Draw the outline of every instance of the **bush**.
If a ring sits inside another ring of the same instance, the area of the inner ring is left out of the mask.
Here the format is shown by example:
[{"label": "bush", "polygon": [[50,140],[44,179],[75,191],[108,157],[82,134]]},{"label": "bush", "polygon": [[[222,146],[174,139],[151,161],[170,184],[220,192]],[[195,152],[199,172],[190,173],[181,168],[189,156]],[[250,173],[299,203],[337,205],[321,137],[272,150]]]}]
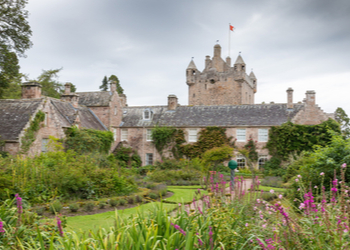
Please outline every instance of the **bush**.
[{"label": "bush", "polygon": [[281,177],[273,176],[269,176],[265,177],[265,178],[261,180],[261,185],[265,186],[272,187],[282,188],[283,186],[283,182]]},{"label": "bush", "polygon": [[71,212],[77,212],[79,209],[79,204],[75,203],[73,203],[69,205],[69,208]]},{"label": "bush", "polygon": [[138,195],[136,195],[135,198],[136,203],[138,203],[142,202],[142,197]]},{"label": "bush", "polygon": [[84,207],[84,211],[89,212],[93,211],[94,207],[95,206],[93,202],[87,202]]},{"label": "bush", "polygon": [[277,198],[277,195],[274,193],[267,192],[263,192],[261,196],[262,199],[266,201],[270,201],[273,200]]},{"label": "bush", "polygon": [[113,207],[117,206],[118,204],[118,200],[116,199],[110,199],[109,202],[110,206]]},{"label": "bush", "polygon": [[266,161],[263,167],[263,174],[266,176],[282,176],[286,173],[286,169],[281,166],[281,161],[280,159],[276,157],[273,157]]},{"label": "bush", "polygon": [[159,198],[159,195],[157,193],[151,192],[150,194],[149,192],[149,197],[154,200],[155,200]]},{"label": "bush", "polygon": [[53,214],[59,213],[62,209],[63,207],[60,201],[57,200],[55,201],[54,202],[50,204],[50,212]]},{"label": "bush", "polygon": [[128,199],[127,199],[129,204],[134,204],[135,202],[135,198],[133,196],[129,196]]},{"label": "bush", "polygon": [[123,206],[125,205],[127,201],[124,199],[120,199],[119,202],[120,205]]},{"label": "bush", "polygon": [[98,203],[99,210],[100,209],[104,209],[107,204],[105,202],[101,201]]},{"label": "bush", "polygon": [[37,215],[42,216],[43,215],[45,211],[45,207],[36,207],[34,210],[36,214],[37,212]]}]

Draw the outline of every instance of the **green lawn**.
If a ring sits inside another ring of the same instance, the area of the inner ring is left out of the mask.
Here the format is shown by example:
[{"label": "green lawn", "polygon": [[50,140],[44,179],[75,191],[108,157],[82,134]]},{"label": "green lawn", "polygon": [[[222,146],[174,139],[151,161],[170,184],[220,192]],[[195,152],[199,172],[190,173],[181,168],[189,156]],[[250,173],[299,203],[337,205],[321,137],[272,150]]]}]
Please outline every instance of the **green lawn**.
[{"label": "green lawn", "polygon": [[[71,230],[77,232],[86,232],[90,230],[94,231],[100,228],[109,228],[114,226],[114,220],[116,213],[115,211],[91,215],[81,216],[67,217],[67,230]],[[118,210],[118,214],[123,218],[126,218],[139,212],[147,212],[153,210],[155,207],[160,205],[160,202],[156,202],[152,203],[148,203],[130,209]],[[163,207],[167,209],[172,210],[179,205],[173,204],[167,204],[163,203]]]},{"label": "green lawn", "polygon": [[[187,203],[192,201],[195,196],[195,192],[198,190],[194,188],[184,189],[186,188],[172,188],[168,187],[168,191],[173,192],[174,194],[174,195],[168,198],[167,198],[163,200],[179,203]],[[203,190],[201,190],[202,195],[204,193],[206,194],[207,192]],[[193,187],[192,185],[191,187]]]},{"label": "green lawn", "polygon": [[260,185],[259,188],[259,190],[267,191],[267,192],[271,190],[271,189],[275,191],[276,192],[282,192],[282,193],[286,191],[288,189],[283,188],[279,188],[273,187],[264,186]]}]

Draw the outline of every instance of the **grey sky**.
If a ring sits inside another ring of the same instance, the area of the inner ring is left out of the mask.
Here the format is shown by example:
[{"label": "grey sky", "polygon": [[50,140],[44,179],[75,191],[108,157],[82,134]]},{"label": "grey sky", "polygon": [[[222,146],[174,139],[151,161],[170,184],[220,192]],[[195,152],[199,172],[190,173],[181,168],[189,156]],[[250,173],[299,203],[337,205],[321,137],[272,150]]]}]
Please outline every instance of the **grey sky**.
[{"label": "grey sky", "polygon": [[26,53],[27,57],[20,60],[21,70],[32,78],[37,77],[43,69],[63,68],[60,74],[60,82],[73,82],[80,91],[97,91],[104,76],[114,74],[118,76],[127,96],[129,105],[164,105],[170,93],[178,96],[180,104],[187,105],[188,101],[187,86],[185,82],[185,71],[192,56],[199,70],[203,70],[205,55],[213,55],[213,47],[218,39],[222,49],[224,59],[228,54],[228,24],[231,23],[236,29],[231,35],[231,58],[234,63],[240,50],[249,72],[252,67],[258,80],[258,91],[256,95],[256,103],[267,102],[286,102],[286,89],[291,86],[294,90],[295,102],[303,100],[306,90],[316,90],[316,103],[326,112],[334,112],[337,107],[343,107],[350,116],[350,107],[347,101],[350,89],[350,0],[254,0],[250,1],[222,0],[178,0],[174,1],[160,0],[45,0],[29,0],[27,7],[30,13],[29,21],[33,31],[33,48]]}]

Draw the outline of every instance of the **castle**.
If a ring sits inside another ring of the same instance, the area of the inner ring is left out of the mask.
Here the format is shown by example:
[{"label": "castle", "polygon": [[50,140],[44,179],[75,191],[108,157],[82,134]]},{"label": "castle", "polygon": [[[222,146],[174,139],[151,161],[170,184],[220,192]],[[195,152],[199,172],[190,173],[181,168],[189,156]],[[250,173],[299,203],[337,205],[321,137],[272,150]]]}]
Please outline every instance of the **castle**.
[{"label": "castle", "polygon": [[[184,131],[187,143],[196,142],[201,129],[210,126],[217,126],[226,128],[227,135],[235,138],[237,147],[243,147],[250,138],[257,141],[257,148],[259,159],[255,166],[260,167],[268,158],[268,151],[264,147],[268,139],[268,131],[271,126],[278,126],[290,120],[294,123],[312,125],[320,123],[333,116],[322,111],[316,104],[316,95],[314,91],[307,91],[305,101],[293,103],[293,91],[290,87],[287,91],[286,103],[254,104],[254,96],[257,91],[257,79],[253,72],[247,75],[246,70],[246,65],[240,54],[232,66],[229,56],[225,61],[221,57],[221,45],[215,44],[213,57],[206,56],[204,70],[200,73],[192,59],[186,70],[186,80],[189,90],[189,106],[179,105],[176,95],[169,95],[167,105],[159,106],[126,106],[126,95],[119,95],[116,91],[116,86],[112,82],[110,91],[84,92],[71,93],[69,84],[65,85],[66,89],[60,100],[53,98],[41,96],[40,85],[33,83],[24,84],[22,90],[22,100],[0,100],[0,139],[6,142],[3,150],[15,154],[20,151],[23,136],[31,121],[37,112],[41,110],[47,115],[28,153],[32,155],[47,151],[48,136],[52,135],[58,138],[64,138],[64,127],[74,126],[104,130],[109,130],[113,132],[115,141],[112,150],[121,145],[127,145],[135,149],[141,157],[143,165],[152,164],[161,158],[152,143],[151,131],[154,126],[169,126],[180,128]],[[245,164],[245,159],[238,154],[235,158],[242,168]]]}]

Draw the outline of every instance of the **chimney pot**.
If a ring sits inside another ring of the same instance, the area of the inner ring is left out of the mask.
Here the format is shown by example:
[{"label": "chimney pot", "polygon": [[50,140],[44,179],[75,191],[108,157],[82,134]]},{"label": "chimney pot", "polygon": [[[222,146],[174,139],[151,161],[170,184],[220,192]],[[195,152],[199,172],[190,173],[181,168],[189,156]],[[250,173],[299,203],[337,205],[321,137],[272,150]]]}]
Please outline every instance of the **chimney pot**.
[{"label": "chimney pot", "polygon": [[178,104],[178,97],[177,99],[176,95],[169,95],[168,98],[168,110],[175,110]]},{"label": "chimney pot", "polygon": [[287,91],[287,109],[292,109],[294,108],[293,99],[293,91],[295,91],[291,88],[288,88]]},{"label": "chimney pot", "polygon": [[35,82],[26,82],[22,84],[22,99],[40,98],[41,96],[41,90],[42,86],[39,83]]}]

